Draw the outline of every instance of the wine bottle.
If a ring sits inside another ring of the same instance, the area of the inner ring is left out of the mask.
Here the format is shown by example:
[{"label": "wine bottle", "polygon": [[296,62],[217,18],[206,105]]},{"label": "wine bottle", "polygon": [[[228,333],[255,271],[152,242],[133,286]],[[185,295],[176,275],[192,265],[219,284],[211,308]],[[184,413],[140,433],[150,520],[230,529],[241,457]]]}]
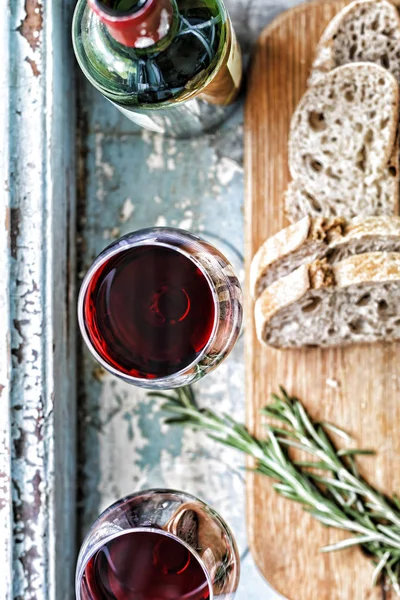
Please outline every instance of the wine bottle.
[{"label": "wine bottle", "polygon": [[85,75],[94,86],[124,114],[142,127],[176,137],[188,137],[216,127],[228,116],[239,94],[242,78],[242,63],[241,52],[230,20],[222,0],[78,0],[73,23],[73,39],[76,56]]}]

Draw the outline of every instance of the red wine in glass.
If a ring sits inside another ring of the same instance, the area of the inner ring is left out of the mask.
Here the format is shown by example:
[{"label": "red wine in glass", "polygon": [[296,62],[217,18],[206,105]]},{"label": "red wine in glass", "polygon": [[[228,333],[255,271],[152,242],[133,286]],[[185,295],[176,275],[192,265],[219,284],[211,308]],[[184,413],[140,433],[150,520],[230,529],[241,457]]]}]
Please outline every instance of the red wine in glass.
[{"label": "red wine in glass", "polygon": [[204,273],[188,258],[173,249],[151,245],[132,248],[113,256],[102,265],[89,285],[85,307],[85,317],[89,334],[94,341],[97,351],[105,357],[108,362],[125,374],[135,377],[153,379],[166,376],[179,371],[193,362],[205,348],[213,331],[216,311],[212,290]]},{"label": "red wine in glass", "polygon": [[200,562],[188,548],[176,538],[153,530],[140,530],[126,533],[113,539],[102,546],[87,564],[82,581],[82,600],[159,600],[210,600],[210,588],[207,576]]},{"label": "red wine in glass", "polygon": [[157,228],[136,232],[118,240],[103,251],[93,264],[82,285],[79,302],[79,317],[82,334],[90,350],[104,367],[130,382],[145,387],[175,387],[192,382],[211,370],[230,352],[239,334],[242,320],[242,302],[240,285],[227,259],[212,246],[187,232],[166,228]]},{"label": "red wine in glass", "polygon": [[240,568],[238,552],[230,529],[220,516],[204,502],[189,494],[172,490],[156,489],[136,493],[117,502],[99,516],[89,531],[83,543],[79,554],[76,572],[76,600],[215,600],[219,597],[232,600],[238,585]]}]

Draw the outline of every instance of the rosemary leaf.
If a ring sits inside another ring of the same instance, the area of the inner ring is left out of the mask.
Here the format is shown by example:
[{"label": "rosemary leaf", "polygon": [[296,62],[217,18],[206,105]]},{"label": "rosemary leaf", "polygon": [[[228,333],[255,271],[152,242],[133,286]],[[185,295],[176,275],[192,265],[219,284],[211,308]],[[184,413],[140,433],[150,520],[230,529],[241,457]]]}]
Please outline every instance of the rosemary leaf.
[{"label": "rosemary leaf", "polygon": [[330,471],[335,472],[334,468],[321,461],[317,462],[318,461],[293,461],[296,466],[303,468],[310,468],[322,470],[326,470]]},{"label": "rosemary leaf", "polygon": [[377,584],[384,568],[390,557],[390,553],[391,552],[387,551],[382,556],[372,575],[372,586],[378,585]]},{"label": "rosemary leaf", "polygon": [[400,499],[395,493],[392,498],[392,500],[395,506],[400,510]]},{"label": "rosemary leaf", "polygon": [[309,477],[320,483],[322,483],[326,485],[334,487],[352,492],[354,491],[354,487],[342,481],[336,479],[330,478],[321,477],[321,476],[311,473],[310,472]]},{"label": "rosemary leaf", "polygon": [[321,422],[320,425],[326,430],[330,431],[345,440],[345,441],[350,443],[352,440],[351,436],[348,434],[342,429],[338,427],[337,426],[327,422]]},{"label": "rosemary leaf", "polygon": [[368,542],[379,541],[379,537],[375,535],[371,534],[372,535],[368,535],[346,539],[336,543],[324,547],[320,549],[320,552],[323,553],[333,552],[345,549],[350,547],[364,544]]},{"label": "rosemary leaf", "polygon": [[337,455],[341,457],[344,456],[368,455],[374,455],[377,453],[373,450],[363,449],[342,449],[338,450]]},{"label": "rosemary leaf", "polygon": [[[374,585],[383,577],[400,597],[400,499],[397,495],[389,499],[368,484],[361,476],[355,460],[356,456],[374,454],[373,450],[352,448],[337,449],[328,433],[333,433],[348,443],[352,438],[340,428],[330,423],[313,421],[299,400],[290,397],[281,386],[279,395],[272,395],[273,402],[260,411],[267,421],[267,438],[259,439],[251,434],[246,427],[237,422],[230,415],[219,415],[208,409],[201,409],[197,404],[192,388],[186,387],[169,393],[153,392],[149,396],[163,400],[162,409],[172,416],[165,421],[170,424],[187,426],[197,430],[204,430],[212,440],[244,453],[255,460],[253,471],[273,479],[275,491],[286,498],[302,505],[304,510],[325,526],[347,531],[354,536],[323,548],[322,552],[337,551],[359,545],[367,552],[374,564],[372,579]],[[291,455],[291,450],[299,450],[313,456],[315,460],[296,460]],[[276,426],[276,421],[281,423],[282,427]]]}]

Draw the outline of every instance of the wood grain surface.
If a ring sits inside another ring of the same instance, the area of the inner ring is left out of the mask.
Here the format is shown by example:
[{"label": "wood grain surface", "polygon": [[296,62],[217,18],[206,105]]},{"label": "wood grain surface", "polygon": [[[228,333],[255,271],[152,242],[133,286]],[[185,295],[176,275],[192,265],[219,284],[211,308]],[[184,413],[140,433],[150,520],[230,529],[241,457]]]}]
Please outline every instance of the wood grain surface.
[{"label": "wood grain surface", "polygon": [[[263,427],[259,409],[269,401],[270,394],[282,383],[289,392],[301,398],[314,418],[327,420],[346,428],[353,436],[358,447],[375,448],[379,454],[375,457],[367,457],[360,461],[362,472],[370,482],[389,493],[400,490],[400,437],[397,430],[400,420],[399,388],[400,384],[399,344],[389,344],[326,350],[316,349],[278,351],[261,347],[256,338],[253,319],[253,308],[247,284],[246,348],[248,425],[253,432],[263,435]],[[291,115],[305,88],[315,46],[326,24],[347,3],[334,1],[305,4],[285,12],[263,32],[257,45],[249,81],[245,131],[246,191],[246,246],[247,276],[252,256],[265,238],[287,225],[283,209],[283,193],[289,180],[287,161],[287,140]],[[251,548],[259,568],[273,587],[290,600],[376,600],[393,598],[382,588],[371,589],[370,584],[373,566],[358,548],[327,555],[317,552],[320,547],[344,538],[346,534],[325,528],[303,512],[300,506],[276,496],[268,478],[250,475],[248,479],[248,527]]]}]

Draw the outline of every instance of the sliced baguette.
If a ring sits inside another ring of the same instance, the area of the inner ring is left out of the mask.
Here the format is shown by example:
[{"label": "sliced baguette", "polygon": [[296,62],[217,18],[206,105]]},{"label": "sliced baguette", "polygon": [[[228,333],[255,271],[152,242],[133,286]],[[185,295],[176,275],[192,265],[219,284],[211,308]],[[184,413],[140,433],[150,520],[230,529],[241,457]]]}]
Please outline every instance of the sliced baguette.
[{"label": "sliced baguette", "polygon": [[278,280],[266,289],[256,302],[255,309],[256,328],[258,337],[261,342],[277,348],[284,348],[308,346],[339,346],[355,343],[377,342],[381,340],[392,341],[400,338],[400,254],[378,252],[352,256],[332,266],[323,259],[307,265],[303,265],[287,276]]},{"label": "sliced baguette", "polygon": [[284,277],[296,269],[302,264],[326,257],[331,265],[354,255],[371,252],[400,252],[400,217],[396,216],[389,217],[370,217],[360,222],[353,222],[347,223],[343,218],[327,219],[306,217],[294,224],[282,230],[275,235],[267,239],[255,255],[251,265],[250,274],[250,287],[253,298],[258,298],[266,288],[280,278]]},{"label": "sliced baguette", "polygon": [[373,215],[397,214],[399,197],[398,180],[398,156],[396,138],[398,120],[399,88],[395,79],[388,71],[371,63],[352,63],[338,68],[323,76],[319,82],[305,93],[292,117],[289,140],[289,168],[293,180],[289,185],[285,197],[285,208],[289,220],[294,222],[307,215],[328,217],[338,215],[348,219]]},{"label": "sliced baguette", "polygon": [[339,66],[353,62],[370,62],[378,64],[388,69],[400,84],[400,19],[399,14],[395,6],[386,0],[361,0],[351,3],[338,13],[325,30],[317,47],[316,55],[308,85],[313,85],[327,72]]},{"label": "sliced baguette", "polygon": [[250,287],[253,298],[258,298],[264,289],[280,278],[285,276],[302,264],[325,256],[331,239],[335,236],[342,238],[345,225],[344,219],[333,219],[313,218],[308,216],[279,232],[265,241],[255,255],[252,261],[250,271]]},{"label": "sliced baguette", "polygon": [[368,63],[354,63],[337,68],[330,72],[304,94],[292,117],[289,141],[289,167],[292,178],[302,183],[308,191],[317,193],[322,189],[331,195],[343,196],[353,189],[356,196],[363,192],[381,176],[392,155],[397,131],[399,99],[399,89],[395,78],[386,70],[376,65]]}]

